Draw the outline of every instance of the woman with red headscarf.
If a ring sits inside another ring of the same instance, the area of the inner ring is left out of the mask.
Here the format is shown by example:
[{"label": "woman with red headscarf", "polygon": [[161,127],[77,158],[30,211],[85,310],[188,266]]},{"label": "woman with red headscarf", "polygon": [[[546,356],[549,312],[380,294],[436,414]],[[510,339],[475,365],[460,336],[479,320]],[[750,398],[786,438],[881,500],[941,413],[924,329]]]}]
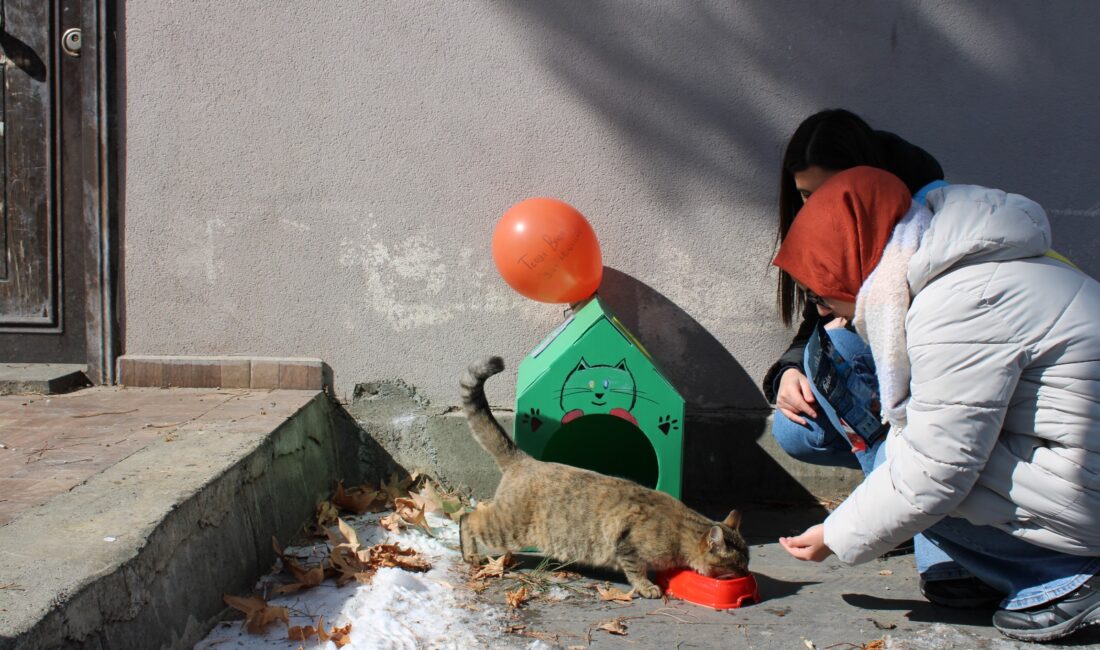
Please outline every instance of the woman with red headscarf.
[{"label": "woman with red headscarf", "polygon": [[[808,463],[871,471],[886,430],[874,409],[876,385],[874,363],[870,349],[844,318],[837,318],[819,304],[820,300],[795,284],[787,272],[778,273],[777,299],[781,321],[790,326],[795,315],[802,315],[791,344],[766,373],[761,384],[765,397],[776,406],[770,429],[776,443],[789,457]],[[935,187],[946,185],[942,167],[930,153],[892,133],[873,129],[861,117],[847,110],[833,108],[814,113],[800,123],[788,141],[781,165],[777,243],[782,243],[807,197],[836,172],[863,165],[884,169],[900,178],[919,202]],[[1000,595],[957,565],[918,535],[890,553],[912,552],[920,574],[921,593],[932,603],[950,607],[982,607],[1000,600]],[[839,355],[851,399],[832,399],[810,383],[808,359],[815,356]]]},{"label": "woman with red headscarf", "polygon": [[912,200],[904,184],[886,171],[861,166],[832,176],[810,197],[791,227],[774,262],[837,315],[851,319],[874,353],[883,418],[892,426],[871,475],[821,524],[780,543],[797,559],[820,561],[834,553],[845,563],[864,563],[921,531],[943,553],[1004,596],[992,622],[1005,636],[1034,642],[1060,638],[1100,621],[1100,348],[1100,284],[1050,252],[1050,228],[1042,207],[1021,196],[975,186],[952,185],[929,192],[926,206]]}]

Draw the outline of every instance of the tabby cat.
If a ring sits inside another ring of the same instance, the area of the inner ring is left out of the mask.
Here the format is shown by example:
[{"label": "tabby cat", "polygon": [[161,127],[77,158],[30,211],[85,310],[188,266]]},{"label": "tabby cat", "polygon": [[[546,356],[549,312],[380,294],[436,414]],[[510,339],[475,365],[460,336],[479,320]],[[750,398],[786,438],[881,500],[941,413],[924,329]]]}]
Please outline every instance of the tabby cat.
[{"label": "tabby cat", "polygon": [[669,495],[632,482],[565,465],[535,460],[518,448],[492,415],[484,391],[485,379],[504,370],[503,360],[496,356],[470,367],[462,380],[462,396],[468,422],[476,440],[493,456],[504,475],[491,502],[460,518],[460,536],[463,559],[472,564],[479,564],[478,544],[500,550],[516,550],[532,546],[555,559],[588,565],[620,569],[640,597],[655,598],[661,595],[660,588],[648,579],[646,571],[685,566],[710,577],[747,575],[748,547],[739,532],[740,514],[734,509],[722,523],[713,522]]}]

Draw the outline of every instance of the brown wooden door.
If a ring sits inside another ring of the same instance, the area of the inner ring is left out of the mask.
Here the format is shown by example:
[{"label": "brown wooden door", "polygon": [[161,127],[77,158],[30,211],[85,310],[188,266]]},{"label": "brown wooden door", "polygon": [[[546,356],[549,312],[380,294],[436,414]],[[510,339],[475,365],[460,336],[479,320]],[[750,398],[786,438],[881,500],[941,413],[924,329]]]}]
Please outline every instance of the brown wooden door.
[{"label": "brown wooden door", "polygon": [[87,234],[82,215],[82,171],[84,167],[82,136],[82,57],[86,56],[78,37],[64,38],[68,30],[81,27],[81,0],[0,0],[0,33],[2,96],[0,100],[0,252],[0,362],[86,363],[85,251]]}]

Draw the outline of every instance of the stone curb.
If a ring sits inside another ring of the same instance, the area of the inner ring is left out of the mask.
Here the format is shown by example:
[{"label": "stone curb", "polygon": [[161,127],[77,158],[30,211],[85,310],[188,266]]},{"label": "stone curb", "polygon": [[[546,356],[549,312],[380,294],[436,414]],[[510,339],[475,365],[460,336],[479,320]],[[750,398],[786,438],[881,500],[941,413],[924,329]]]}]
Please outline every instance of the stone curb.
[{"label": "stone curb", "polygon": [[320,358],[211,356],[183,356],[125,355],[119,358],[118,383],[125,386],[138,387],[250,388],[259,389],[321,390],[325,387],[325,366]]}]

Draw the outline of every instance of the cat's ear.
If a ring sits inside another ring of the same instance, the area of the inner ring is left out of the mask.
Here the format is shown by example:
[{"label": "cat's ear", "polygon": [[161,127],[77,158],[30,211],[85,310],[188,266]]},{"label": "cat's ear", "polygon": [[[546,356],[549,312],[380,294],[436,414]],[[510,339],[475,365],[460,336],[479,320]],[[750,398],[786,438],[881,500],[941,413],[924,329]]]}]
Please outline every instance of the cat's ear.
[{"label": "cat's ear", "polygon": [[589,366],[586,361],[582,356],[573,371],[575,372],[577,371],[589,369]]},{"label": "cat's ear", "polygon": [[715,525],[710,528],[706,536],[705,542],[708,550],[715,551],[724,548],[725,544],[725,540],[723,532],[719,526]]},{"label": "cat's ear", "polygon": [[627,369],[625,358],[621,360],[615,365],[615,369],[623,370],[627,370]]},{"label": "cat's ear", "polygon": [[733,509],[723,521],[723,524],[735,530],[739,530],[741,523],[741,515],[737,509]]}]

